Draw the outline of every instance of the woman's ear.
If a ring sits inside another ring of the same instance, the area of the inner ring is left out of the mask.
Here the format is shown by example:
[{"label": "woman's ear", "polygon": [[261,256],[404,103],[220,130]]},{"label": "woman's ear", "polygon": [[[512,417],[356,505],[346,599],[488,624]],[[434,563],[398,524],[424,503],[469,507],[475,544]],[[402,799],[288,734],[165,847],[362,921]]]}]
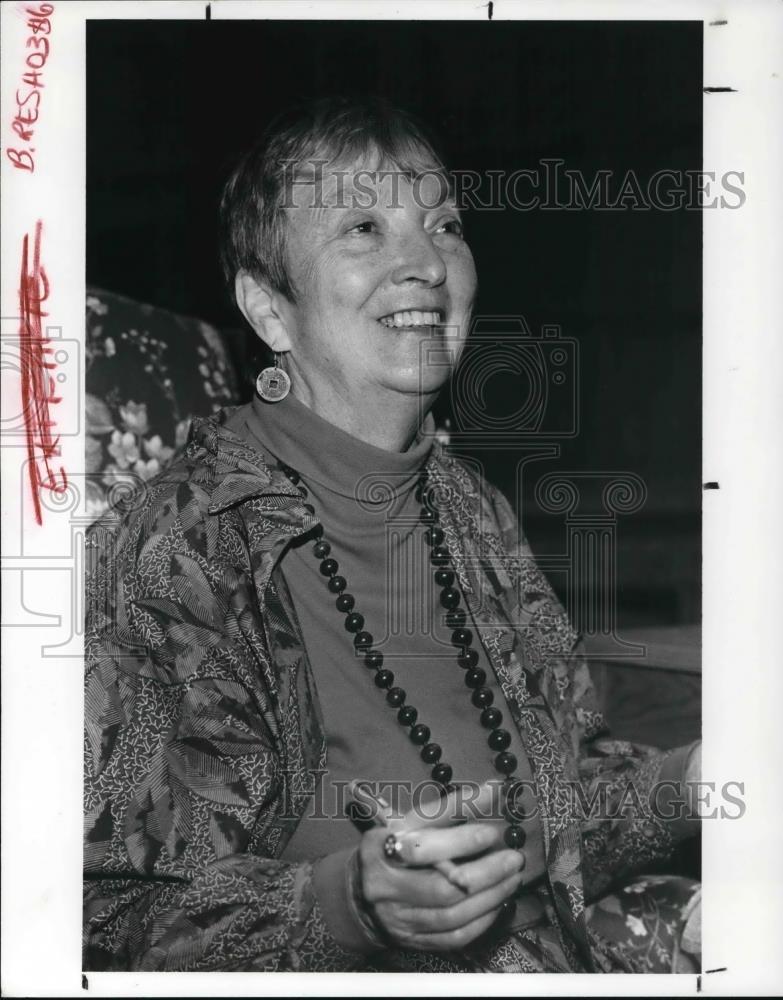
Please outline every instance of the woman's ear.
[{"label": "woman's ear", "polygon": [[289,324],[280,294],[272,289],[266,282],[259,281],[245,271],[240,271],[235,278],[235,294],[238,307],[256,333],[272,352],[279,353],[291,351],[291,339],[289,329]]}]

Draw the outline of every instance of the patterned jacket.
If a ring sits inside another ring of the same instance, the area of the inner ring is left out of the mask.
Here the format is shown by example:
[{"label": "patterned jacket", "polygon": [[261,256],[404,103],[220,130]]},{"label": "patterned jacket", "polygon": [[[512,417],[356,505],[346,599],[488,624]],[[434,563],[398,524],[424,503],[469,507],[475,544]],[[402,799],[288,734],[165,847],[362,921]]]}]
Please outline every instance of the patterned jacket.
[{"label": "patterned jacket", "polygon": [[[308,659],[280,566],[289,542],[317,525],[289,481],[223,425],[226,412],[195,422],[189,445],[173,465],[92,528],[88,536],[85,734],[85,969],[197,970],[352,970],[370,968],[365,957],[345,952],[330,935],[313,892],[311,864],[279,860],[326,764],[326,745]],[[665,857],[674,846],[671,830],[643,806],[655,782],[678,764],[677,751],[662,753],[607,739],[580,641],[536,563],[506,499],[435,443],[427,468],[439,492],[442,528],[465,599],[529,756],[541,812],[547,868],[546,906],[562,947],[562,971],[592,969],[584,906],[615,881]],[[497,946],[473,965],[462,959],[428,966],[421,955],[401,968],[535,968],[523,936]],[[572,806],[577,785],[588,801],[602,788],[608,817],[580,819]],[[623,799],[622,815],[610,807]]]}]

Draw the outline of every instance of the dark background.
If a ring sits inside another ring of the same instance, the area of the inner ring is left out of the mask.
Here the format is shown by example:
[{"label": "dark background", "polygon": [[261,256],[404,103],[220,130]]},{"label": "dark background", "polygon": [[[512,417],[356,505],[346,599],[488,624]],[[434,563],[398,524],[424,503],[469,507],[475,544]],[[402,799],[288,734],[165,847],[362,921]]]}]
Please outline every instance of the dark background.
[{"label": "dark background", "polygon": [[[87,279],[93,284],[230,327],[239,323],[222,289],[216,250],[216,202],[231,163],[276,112],[295,99],[329,93],[378,93],[411,110],[441,134],[453,167],[481,171],[535,168],[542,158],[561,157],[569,169],[614,171],[618,178],[632,168],[643,183],[656,169],[701,170],[702,22],[244,22],[88,22]],[[466,226],[481,282],[477,313],[523,316],[532,331],[553,323],[579,342],[580,435],[562,441],[559,457],[531,465],[524,497],[524,525],[537,554],[562,553],[566,547],[564,518],[539,511],[531,492],[536,477],[551,471],[632,471],[644,478],[649,492],[644,508],[618,522],[619,625],[685,623],[698,620],[700,603],[701,405],[701,219],[699,211],[515,211],[467,213]],[[491,478],[515,499],[518,454],[473,448]],[[520,387],[500,382],[493,398],[501,407]]]}]

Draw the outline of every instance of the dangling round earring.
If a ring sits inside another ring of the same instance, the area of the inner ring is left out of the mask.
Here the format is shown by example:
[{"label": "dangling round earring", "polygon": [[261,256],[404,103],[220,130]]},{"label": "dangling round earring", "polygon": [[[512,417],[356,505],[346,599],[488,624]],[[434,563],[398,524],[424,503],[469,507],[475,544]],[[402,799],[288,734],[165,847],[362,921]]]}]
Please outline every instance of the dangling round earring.
[{"label": "dangling round earring", "polygon": [[290,379],[287,373],[281,368],[281,355],[275,352],[275,365],[263,369],[259,374],[256,381],[256,389],[260,397],[267,402],[277,402],[283,399],[288,395],[290,388]]}]

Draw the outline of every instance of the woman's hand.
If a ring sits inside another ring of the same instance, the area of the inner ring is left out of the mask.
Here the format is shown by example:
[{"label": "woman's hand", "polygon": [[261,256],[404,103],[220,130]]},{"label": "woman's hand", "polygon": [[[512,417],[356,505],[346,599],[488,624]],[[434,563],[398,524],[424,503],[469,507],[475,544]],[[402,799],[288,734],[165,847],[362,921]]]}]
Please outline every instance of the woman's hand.
[{"label": "woman's hand", "polygon": [[[360,848],[363,896],[372,907],[377,921],[398,946],[427,951],[448,951],[461,950],[487,930],[498,916],[502,903],[518,889],[524,878],[521,869],[524,859],[519,852],[503,848],[502,829],[492,823],[469,823],[446,829],[424,829],[401,835],[402,851],[400,861],[386,861],[383,848],[388,831],[381,828],[364,834]],[[430,866],[438,861],[477,854],[481,855],[459,865],[460,879],[465,891],[453,884],[442,874]]]},{"label": "woman's hand", "polygon": [[[446,827],[444,817],[431,821],[409,815],[392,828],[401,846],[399,860],[389,861],[385,856],[384,843],[389,834],[389,828],[377,828],[365,833],[359,848],[363,897],[372,908],[375,919],[397,946],[426,951],[459,951],[483,934],[498,917],[503,902],[515,893],[524,879],[524,854],[504,847],[503,836],[505,823],[472,821]],[[459,887],[433,867],[436,863],[466,858],[455,865]]]}]

